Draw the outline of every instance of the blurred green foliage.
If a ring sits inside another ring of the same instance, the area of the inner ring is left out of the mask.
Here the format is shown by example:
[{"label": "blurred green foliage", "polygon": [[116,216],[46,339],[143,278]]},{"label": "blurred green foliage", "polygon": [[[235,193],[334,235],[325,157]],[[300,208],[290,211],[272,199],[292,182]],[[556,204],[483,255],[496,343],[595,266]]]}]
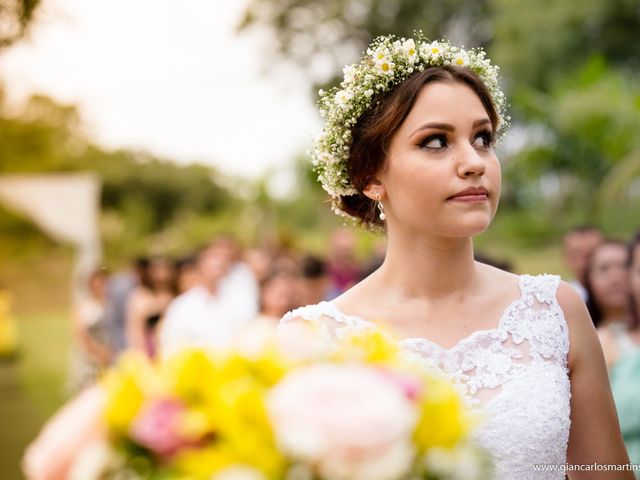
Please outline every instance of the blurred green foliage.
[{"label": "blurred green foliage", "polygon": [[[194,164],[182,165],[138,151],[124,150],[108,151],[92,143],[83,129],[83,124],[76,107],[59,104],[47,97],[35,95],[19,109],[7,107],[0,92],[0,174],[28,174],[83,171],[96,172],[102,180],[102,214],[101,225],[108,261],[119,264],[138,254],[159,253],[181,255],[211,239],[218,232],[232,232],[247,244],[269,243],[273,245],[305,246],[315,241],[316,231],[330,228],[340,223],[323,205],[324,193],[317,183],[305,157],[297,160],[297,188],[287,198],[276,198],[271,194],[269,174],[255,182],[229,177],[210,167]],[[0,208],[0,229],[3,233],[0,243],[0,259],[5,259],[17,252],[20,257],[52,246],[26,219]]]},{"label": "blurred green foliage", "polygon": [[510,83],[545,89],[556,80],[580,67],[593,55],[602,55],[615,65],[633,69],[640,67],[640,11],[637,0],[584,0],[579,3],[556,0],[449,0],[434,1],[414,0],[326,0],[322,2],[311,0],[251,0],[238,27],[241,31],[255,26],[266,27],[273,33],[274,44],[267,46],[280,52],[284,58],[308,66],[319,60],[333,62],[333,70],[323,69],[321,82],[337,74],[344,63],[351,63],[375,36],[392,33],[401,36],[409,36],[416,30],[422,30],[427,37],[434,39],[445,37],[458,44],[480,46],[487,49],[492,59],[503,68]]},{"label": "blurred green foliage", "polygon": [[[213,169],[199,165],[181,165],[143,153],[125,150],[107,151],[91,143],[82,130],[82,123],[75,107],[60,105],[45,97],[33,96],[20,111],[11,113],[4,104],[0,102],[0,174],[87,171],[97,172],[102,180],[103,233],[118,253],[126,249],[133,254],[148,250],[149,235],[166,230],[184,217],[200,214],[212,215],[230,208],[238,200],[229,190],[218,183],[218,174]],[[12,232],[24,238],[29,230],[24,221],[10,214],[0,215],[0,222],[3,232]]]},{"label": "blurred green foliage", "polygon": [[398,0],[251,0],[238,27],[240,31],[265,27],[273,33],[273,43],[267,46],[305,69],[311,82],[323,87],[338,82],[343,64],[353,62],[375,36],[390,33],[407,37],[418,29],[431,39],[446,37],[458,44],[482,46],[502,69],[504,87],[511,102],[512,132],[499,153],[504,166],[504,182],[501,212],[492,230],[507,234],[507,241],[540,245],[556,239],[564,230],[578,223],[593,223],[612,227],[615,233],[626,234],[640,225],[632,222],[640,200],[640,89],[640,10],[637,0],[584,0],[579,3],[554,0],[448,0],[438,1]]},{"label": "blurred green foliage", "polygon": [[[444,0],[439,2],[419,0],[250,0],[239,28],[267,27],[273,34],[273,43],[263,46],[308,69],[309,85],[334,83],[344,63],[353,61],[375,35],[391,32],[405,36],[420,28],[430,38],[445,36],[460,44],[484,46],[502,69],[505,88],[510,99],[513,130],[499,153],[505,170],[500,213],[491,230],[477,240],[480,246],[500,245],[534,249],[556,241],[566,228],[579,223],[596,223],[623,237],[639,226],[632,220],[640,215],[640,91],[640,11],[636,0],[585,0],[579,4],[554,0]],[[9,111],[0,93],[0,173],[25,172],[95,171],[103,179],[102,230],[108,260],[119,262],[142,252],[185,253],[223,230],[234,233],[247,244],[285,245],[322,252],[326,232],[343,222],[331,214],[305,155],[296,159],[296,188],[286,195],[279,195],[270,172],[256,182],[231,178],[214,169],[199,165],[182,165],[135,150],[108,151],[92,143],[76,109],[36,95],[20,109]],[[21,238],[21,250],[27,250],[30,237],[36,250],[47,243],[31,224],[0,209],[0,228],[12,238]],[[362,245],[369,246],[375,241],[363,235]],[[5,244],[0,240],[0,259]]]},{"label": "blurred green foliage", "polygon": [[30,23],[31,23],[37,8],[41,2],[38,0],[0,0],[0,49],[7,47],[11,45],[22,37],[26,32]]}]

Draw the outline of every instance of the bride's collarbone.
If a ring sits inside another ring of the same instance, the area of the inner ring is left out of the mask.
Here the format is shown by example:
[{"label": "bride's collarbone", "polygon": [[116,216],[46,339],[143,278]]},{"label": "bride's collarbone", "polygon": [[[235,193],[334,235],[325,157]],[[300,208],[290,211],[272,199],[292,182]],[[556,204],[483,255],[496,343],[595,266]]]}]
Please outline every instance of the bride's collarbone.
[{"label": "bride's collarbone", "polygon": [[424,338],[444,347],[448,348],[455,345],[461,340],[468,337],[477,331],[492,330],[498,328],[504,309],[484,309],[480,307],[467,308],[458,309],[447,309],[440,311],[432,311],[426,314],[423,312],[403,315],[399,317],[382,319],[377,322],[382,328],[387,329],[400,339],[411,338]]},{"label": "bride's collarbone", "polygon": [[501,320],[510,306],[521,297],[517,285],[508,285],[504,288],[490,290],[485,294],[455,301],[438,306],[424,301],[389,301],[383,302],[380,296],[372,295],[367,297],[379,299],[375,302],[357,301],[346,296],[338,299],[333,303],[345,315],[365,320],[371,322],[388,331],[398,338],[424,338],[444,346],[452,345],[478,331],[498,329]]}]

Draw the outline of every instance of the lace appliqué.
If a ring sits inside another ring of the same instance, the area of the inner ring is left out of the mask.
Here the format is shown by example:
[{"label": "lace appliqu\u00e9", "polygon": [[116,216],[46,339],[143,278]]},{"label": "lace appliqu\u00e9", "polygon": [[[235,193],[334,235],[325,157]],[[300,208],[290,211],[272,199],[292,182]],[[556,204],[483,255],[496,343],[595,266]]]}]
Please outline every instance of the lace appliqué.
[{"label": "lace appliqu\u00e9", "polygon": [[[568,334],[563,314],[557,303],[556,296],[559,277],[548,275],[537,276],[521,275],[520,280],[521,296],[506,308],[495,329],[477,331],[447,349],[425,338],[409,338],[398,341],[404,350],[418,358],[424,366],[444,373],[456,383],[470,405],[477,405],[481,401],[474,396],[482,389],[495,389],[505,384],[524,367],[526,355],[532,360],[552,360],[566,366],[568,347]],[[321,302],[320,304],[302,307],[288,313],[282,320],[283,324],[294,318],[303,318],[319,326],[327,343],[338,341],[349,333],[379,328],[375,323],[343,313],[331,302]],[[333,321],[332,327],[326,319]]]},{"label": "lace appliqu\u00e9", "polygon": [[[426,367],[451,379],[471,407],[481,409],[487,422],[476,433],[476,440],[494,456],[497,479],[564,479],[563,473],[536,472],[532,465],[545,463],[565,464],[570,423],[570,386],[567,362],[569,347],[568,327],[556,297],[559,281],[559,276],[545,275],[536,276],[522,275],[519,280],[521,296],[508,306],[494,329],[477,331],[447,349],[425,338],[409,338],[398,341],[406,354],[418,359]],[[294,310],[282,319],[283,324],[296,317],[309,320],[320,326],[328,343],[339,341],[347,333],[379,328],[375,323],[342,313],[330,301]]]}]

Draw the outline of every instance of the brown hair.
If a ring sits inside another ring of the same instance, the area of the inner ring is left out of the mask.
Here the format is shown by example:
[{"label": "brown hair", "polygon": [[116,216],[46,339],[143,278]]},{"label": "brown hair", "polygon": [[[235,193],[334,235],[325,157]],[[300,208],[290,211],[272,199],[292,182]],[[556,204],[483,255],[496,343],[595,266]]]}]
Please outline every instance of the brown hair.
[{"label": "brown hair", "polygon": [[[640,320],[639,309],[640,305],[636,302],[640,302],[640,298],[634,298],[633,293],[630,293],[631,322],[631,328],[636,328],[640,326]],[[636,250],[640,247],[640,230],[635,235],[630,242],[628,246],[628,267],[631,268],[635,260],[635,257],[637,254]]]},{"label": "brown hair", "polygon": [[[603,312],[595,297],[591,276],[595,258],[598,251],[599,250],[606,246],[617,246],[626,251],[628,247],[623,241],[616,239],[609,238],[603,240],[599,245],[594,248],[590,255],[588,262],[583,285],[587,293],[587,298],[586,305],[592,320],[596,328],[601,325],[603,318]],[[628,262],[627,265],[631,265]]]},{"label": "brown hair", "polygon": [[482,80],[471,69],[450,65],[431,67],[412,75],[386,94],[359,118],[352,132],[352,143],[347,168],[350,181],[359,193],[354,195],[341,197],[341,209],[353,216],[361,219],[361,223],[380,226],[384,224],[376,214],[376,202],[365,196],[362,192],[384,165],[390,141],[412,109],[419,94],[424,86],[433,82],[457,82],[467,85],[477,94],[488,114],[494,131],[498,128],[498,114],[490,94]]}]

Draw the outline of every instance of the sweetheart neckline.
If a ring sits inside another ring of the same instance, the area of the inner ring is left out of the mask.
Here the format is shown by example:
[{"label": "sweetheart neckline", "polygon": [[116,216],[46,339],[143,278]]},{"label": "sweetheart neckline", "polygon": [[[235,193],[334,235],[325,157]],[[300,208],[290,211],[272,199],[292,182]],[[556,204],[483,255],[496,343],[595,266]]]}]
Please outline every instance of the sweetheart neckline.
[{"label": "sweetheart neckline", "polygon": [[[514,309],[525,299],[526,293],[522,283],[522,276],[519,276],[519,283],[520,295],[509,303],[503,310],[495,327],[486,329],[475,330],[468,335],[460,339],[450,347],[445,347],[425,337],[410,337],[398,339],[394,337],[397,342],[402,345],[408,344],[413,345],[424,343],[432,346],[440,351],[450,355],[479,336],[485,335],[490,336],[506,331],[504,324],[506,320]],[[353,322],[367,325],[387,334],[391,335],[386,328],[378,323],[355,315],[350,315],[345,313],[331,301],[322,301],[319,305],[328,305],[339,318],[336,317],[330,315],[334,320],[347,319],[346,323]]]}]

